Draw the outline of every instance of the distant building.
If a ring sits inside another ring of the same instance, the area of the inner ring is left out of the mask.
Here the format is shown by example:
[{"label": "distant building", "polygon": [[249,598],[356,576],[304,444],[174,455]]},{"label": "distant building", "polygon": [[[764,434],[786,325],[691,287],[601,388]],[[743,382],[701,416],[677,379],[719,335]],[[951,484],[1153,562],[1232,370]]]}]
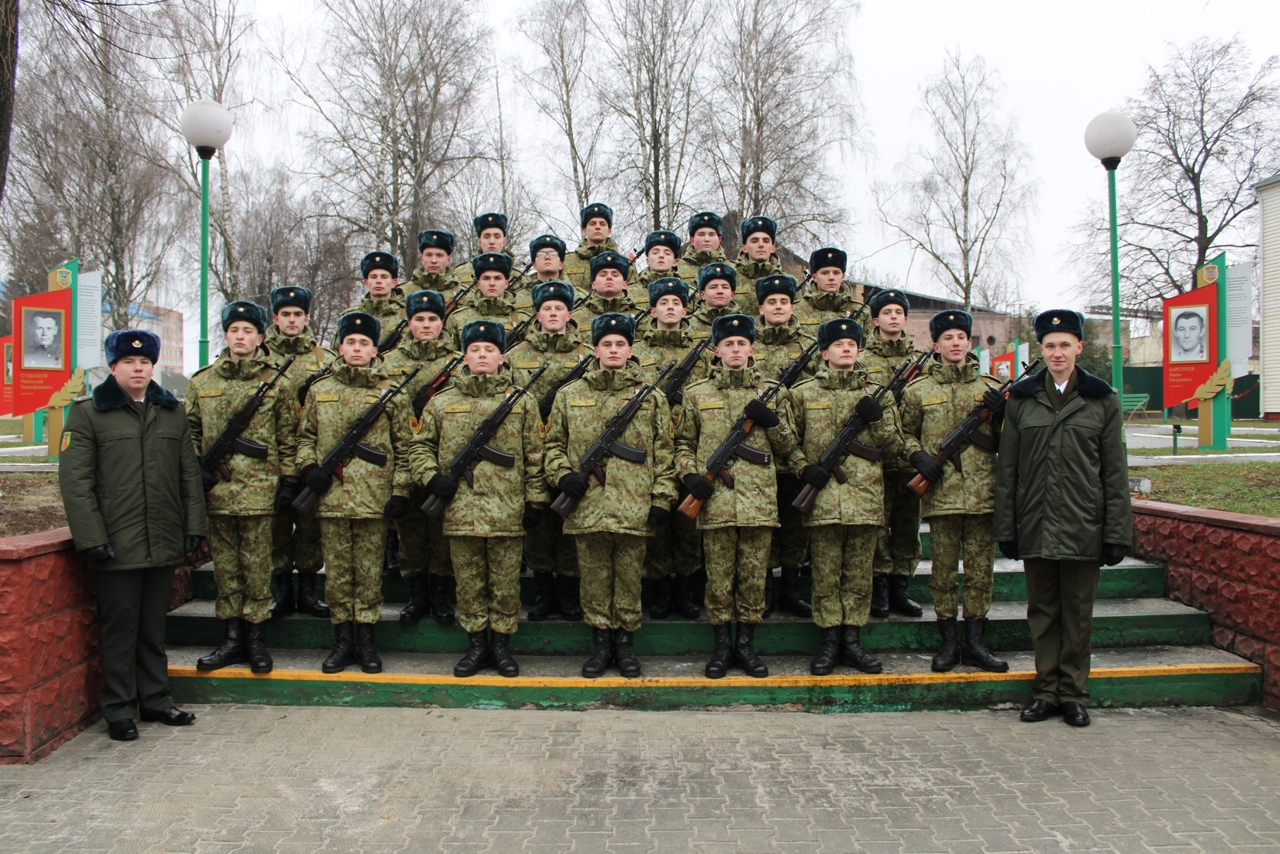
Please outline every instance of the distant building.
[{"label": "distant building", "polygon": [[1261,267],[1260,292],[1261,321],[1259,347],[1259,368],[1262,418],[1267,421],[1280,421],[1280,173],[1254,185],[1261,211],[1260,245],[1258,256]]},{"label": "distant building", "polygon": [[[1008,313],[981,306],[972,306],[968,311],[974,317],[973,345],[998,355],[1008,352],[1012,329],[1017,317]],[[931,349],[932,343],[928,322],[936,313],[949,309],[963,309],[962,301],[897,288],[907,297],[911,307],[907,321],[906,332],[920,349]],[[863,294],[860,298],[865,301],[884,288],[868,284],[861,287]]]},{"label": "distant building", "polygon": [[[160,337],[162,343],[159,367],[166,371],[179,374],[184,373],[184,321],[183,314],[175,310],[159,306],[151,302],[145,302],[141,304],[131,304],[129,312],[131,327],[152,332]],[[107,314],[110,308],[104,304],[104,318]]]}]

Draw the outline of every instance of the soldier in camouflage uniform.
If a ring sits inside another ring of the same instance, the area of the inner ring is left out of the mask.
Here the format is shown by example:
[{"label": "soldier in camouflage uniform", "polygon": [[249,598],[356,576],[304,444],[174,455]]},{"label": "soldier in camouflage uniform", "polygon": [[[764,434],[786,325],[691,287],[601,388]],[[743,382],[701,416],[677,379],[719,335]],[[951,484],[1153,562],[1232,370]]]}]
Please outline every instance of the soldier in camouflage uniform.
[{"label": "soldier in camouflage uniform", "polygon": [[[1008,662],[994,656],[985,644],[985,630],[992,597],[995,545],[992,535],[998,426],[990,420],[984,421],[954,467],[940,465],[935,457],[947,435],[964,421],[975,406],[984,405],[996,416],[1003,412],[1005,401],[996,378],[982,374],[971,348],[972,317],[967,312],[951,309],[935,314],[929,325],[937,356],[925,374],[909,384],[903,393],[902,418],[906,454],[914,467],[931,485],[923,498],[923,514],[930,522],[933,569],[930,582],[941,639],[940,651],[932,659],[932,670],[946,673],[962,662],[993,672],[1007,672]],[[962,549],[964,556],[964,644],[957,643],[957,620],[959,591],[958,570]]]},{"label": "soldier in camouflage uniform", "polygon": [[[740,253],[734,264],[740,281],[746,286],[760,278],[783,272],[776,253],[777,225],[770,217],[755,216],[742,221],[740,228],[742,243]],[[753,317],[758,313],[758,307],[755,303],[755,295],[751,288],[744,287],[739,299],[743,312]]]},{"label": "soldier in camouflage uniform", "polygon": [[335,646],[322,665],[323,672],[336,674],[357,661],[365,673],[381,672],[382,662],[376,651],[375,627],[382,608],[381,569],[388,522],[403,518],[408,508],[410,472],[406,451],[411,430],[409,401],[400,395],[390,401],[383,415],[363,437],[363,444],[388,455],[385,464],[380,466],[355,456],[344,467],[341,478],[336,478],[319,465],[326,454],[341,440],[356,419],[392,384],[376,360],[381,327],[375,317],[354,311],[338,318],[339,361],[330,375],[313,384],[303,403],[297,450],[297,463],[301,481],[318,496],[317,507],[327,574],[326,590],[335,631]]},{"label": "soldier in camouflage uniform", "polygon": [[698,307],[689,320],[691,333],[696,340],[711,337],[712,323],[719,317],[731,314],[746,313],[743,309],[741,302],[736,299],[738,276],[733,266],[722,262],[716,262],[705,266],[698,271]]},{"label": "soldier in camouflage uniform", "polygon": [[[908,586],[922,556],[919,534],[920,522],[920,499],[907,485],[916,472],[903,458],[886,458],[884,462],[885,524],[877,544],[871,610],[872,617],[883,619],[892,613],[915,618],[922,616],[922,607],[908,595]],[[868,302],[874,326],[859,356],[859,362],[872,382],[886,385],[904,361],[917,357],[919,352],[905,330],[910,301],[901,291],[889,289],[877,292]]]},{"label": "soldier in camouflage uniform", "polygon": [[584,678],[598,678],[613,663],[627,679],[639,676],[642,669],[633,652],[633,636],[641,624],[641,579],[646,539],[667,520],[677,492],[668,403],[661,392],[651,394],[618,440],[644,454],[640,463],[612,455],[600,466],[604,476],[581,474],[580,460],[615,415],[647,382],[632,354],[635,324],[628,315],[609,313],[596,318],[591,331],[597,368],[560,391],[552,408],[545,449],[546,480],[580,503],[564,522],[565,532],[575,539],[582,576],[581,597],[586,621],[592,628],[594,654],[581,668]]},{"label": "soldier in camouflage uniform", "polygon": [[631,264],[624,256],[614,251],[603,251],[590,261],[591,277],[591,292],[585,300],[580,300],[572,315],[580,330],[589,330],[594,319],[602,314],[615,312],[627,314],[634,317],[640,310],[627,291],[626,279]]},{"label": "soldier in camouflage uniform", "polygon": [[[414,626],[425,616],[433,613],[438,624],[448,626],[453,624],[455,613],[449,599],[449,581],[453,573],[440,521],[413,512],[395,522],[400,544],[400,573],[410,584],[410,599],[399,615],[402,624]],[[398,383],[419,364],[423,367],[401,393],[403,400],[417,407],[416,397],[456,355],[450,336],[444,333],[445,299],[439,292],[427,290],[410,293],[406,299],[406,314],[409,322],[407,340],[384,358],[382,368],[393,383]],[[409,504],[411,509],[420,507],[428,498],[425,488],[415,485],[410,489]],[[413,424],[417,424],[421,412],[413,412]]]},{"label": "soldier in camouflage uniform", "polygon": [[[295,463],[297,415],[293,389],[283,380],[276,383],[239,438],[261,447],[261,459],[234,453],[225,462],[230,479],[225,481],[217,471],[203,471],[217,598],[216,617],[224,622],[224,642],[217,650],[197,661],[198,670],[208,671],[248,661],[254,673],[270,673],[274,662],[266,648],[265,629],[271,601],[271,525],[274,508],[296,497]],[[280,371],[278,359],[261,347],[266,327],[266,312],[253,302],[233,301],[223,309],[221,320],[226,348],[212,364],[192,375],[187,398],[187,414],[197,457],[207,453],[262,382],[268,381]]]},{"label": "soldier in camouflage uniform", "polygon": [[[647,541],[645,564],[647,575],[653,580],[654,598],[648,607],[651,619],[667,619],[673,611],[683,619],[695,619],[701,614],[689,581],[702,565],[701,536],[693,520],[680,513],[673,513],[665,523],[655,528],[655,536]],[[633,351],[646,381],[652,381],[661,369],[673,359],[678,365],[699,342],[693,338],[686,317],[691,288],[679,278],[668,277],[655,280],[648,287],[650,324],[638,332]],[[686,386],[706,377],[711,369],[711,350],[705,349],[685,381]],[[683,389],[669,401],[674,408],[682,403]]]},{"label": "soldier in camouflage uniform", "polygon": [[517,631],[520,609],[519,578],[524,533],[535,525],[550,500],[543,480],[541,422],[536,401],[525,394],[497,430],[489,444],[515,458],[510,468],[480,459],[471,470],[473,481],[457,480],[449,473],[450,464],[483,422],[513,390],[511,370],[504,361],[505,333],[499,324],[479,319],[462,328],[464,369],[451,386],[432,398],[423,412],[421,429],[412,442],[414,480],[445,504],[443,524],[455,570],[459,623],[468,634],[469,652],[454,666],[455,677],[471,677],[485,667],[493,667],[504,677],[516,677],[520,670],[509,649],[509,637]]},{"label": "soldier in camouflage uniform", "polygon": [[[289,503],[278,507],[272,521],[272,556],[274,592],[270,615],[274,621],[296,611],[325,619],[331,616],[328,607],[317,592],[318,573],[323,567],[318,519],[311,515],[299,513]],[[298,388],[300,395],[308,377],[318,374],[338,359],[335,352],[319,344],[308,324],[312,295],[308,288],[285,286],[272,290],[270,295],[273,323],[267,329],[265,344],[269,351],[282,360],[297,356],[281,384]],[[293,578],[295,568],[297,572],[297,591],[295,599]]]},{"label": "soldier in camouflage uniform", "polygon": [[699,272],[701,268],[710,264],[720,263],[727,264],[728,260],[721,246],[723,225],[721,216],[711,211],[702,211],[691,216],[688,223],[689,241],[685,244],[683,253],[680,257],[676,275],[693,288],[697,286]]},{"label": "soldier in camouflage uniform", "polygon": [[794,386],[792,400],[797,433],[802,437],[804,456],[816,461],[855,412],[866,426],[857,438],[859,444],[841,465],[848,481],[840,484],[823,466],[807,465],[800,473],[800,480],[819,489],[811,514],[804,521],[810,533],[813,569],[813,616],[821,632],[821,646],[810,667],[813,675],[829,675],[838,662],[868,673],[881,673],[883,665],[860,646],[860,628],[868,622],[874,549],[884,511],[881,459],[901,453],[901,433],[892,397],[882,404],[870,395],[874,389],[857,360],[863,336],[861,327],[850,319],[835,319],[820,326],[818,339],[825,365],[814,378]]},{"label": "soldier in camouflage uniform", "polygon": [[516,299],[509,289],[512,262],[509,256],[498,253],[485,253],[472,259],[471,265],[477,276],[475,291],[470,294],[463,305],[451,312],[446,321],[447,334],[457,343],[462,327],[474,320],[488,320],[503,326],[507,334],[517,325],[529,317],[532,313],[517,308]]},{"label": "soldier in camouflage uniform", "polygon": [[825,321],[839,317],[850,317],[859,323],[865,330],[871,326],[871,318],[866,306],[859,302],[858,287],[846,281],[847,256],[845,252],[835,247],[824,247],[812,252],[809,259],[809,274],[811,278],[796,302],[794,314],[802,328],[811,335],[816,335],[817,328]]},{"label": "soldier in camouflage uniform", "polygon": [[[767,383],[750,361],[755,333],[755,319],[737,313],[716,318],[712,335],[718,360],[709,378],[689,386],[674,421],[677,472],[692,498],[705,503],[696,519],[702,533],[707,574],[706,609],[713,627],[715,650],[704,671],[708,678],[724,677],[731,658],[752,677],[768,676],[768,668],[754,651],[754,630],[764,612],[764,581],[773,528],[779,526],[776,499],[776,468],[798,471],[806,462],[787,415],[788,391],[779,390],[774,411],[758,397]],[[767,455],[760,464],[736,459],[726,469],[733,485],[707,479],[707,461],[744,413],[759,429],[752,430],[745,445]],[[735,645],[731,637],[731,622],[739,626]]]},{"label": "soldier in camouflage uniform", "polygon": [[647,307],[648,286],[654,281],[660,278],[675,276],[681,245],[679,236],[672,231],[658,230],[649,233],[645,239],[643,251],[646,262],[646,269],[640,271],[637,266],[632,266],[628,279],[628,291],[634,301]]},{"label": "soldier in camouflage uniform", "polygon": [[473,278],[460,280],[450,268],[455,245],[455,237],[450,231],[429,229],[419,231],[417,237],[419,252],[419,267],[405,285],[410,292],[422,290],[433,290],[442,294],[447,301],[454,297],[460,287],[472,284]]},{"label": "soldier in camouflage uniform", "polygon": [[[571,318],[571,308],[575,298],[575,291],[569,283],[554,281],[534,285],[533,301],[536,311],[535,327],[505,355],[514,372],[515,382],[523,386],[537,369],[545,365],[547,369],[530,389],[529,396],[538,402],[585,358],[591,358],[590,351],[580,340],[577,325]],[[524,554],[526,563],[534,575],[536,598],[528,613],[529,621],[542,621],[557,613],[568,621],[582,620],[578,589],[579,569],[574,541],[562,534],[563,520],[557,513],[545,513],[525,535]]]},{"label": "soldier in camouflage uniform", "polygon": [[360,266],[363,283],[368,293],[357,305],[346,310],[343,314],[355,312],[365,313],[378,320],[381,328],[390,328],[401,319],[404,308],[404,289],[398,285],[399,265],[395,256],[383,251],[374,251],[365,255]]},{"label": "soldier in camouflage uniform", "polygon": [[[533,271],[523,279],[523,284],[532,298],[532,288],[538,284],[565,281],[563,274],[567,247],[564,241],[552,234],[543,234],[530,242],[528,247]],[[574,290],[574,301],[587,294]]]},{"label": "soldier in camouflage uniform", "polygon": [[590,283],[595,274],[591,264],[592,260],[601,253],[606,251],[619,252],[619,247],[612,238],[612,225],[613,211],[609,206],[599,203],[592,203],[580,210],[580,223],[582,231],[582,240],[574,252],[567,255],[564,264],[562,279],[573,285],[578,291],[583,292],[590,290]]},{"label": "soldier in camouflage uniform", "polygon": [[[772,382],[813,343],[814,339],[805,333],[792,316],[797,284],[793,277],[780,273],[756,279],[754,288],[760,312],[757,322],[754,363],[766,380]],[[769,565],[766,618],[776,609],[804,618],[812,617],[811,606],[798,596],[797,587],[802,565],[808,556],[808,537],[801,515],[790,505],[800,490],[800,483],[792,473],[779,472],[777,482],[780,529],[774,540]],[[814,375],[818,360],[813,357],[801,372],[800,380]],[[780,582],[775,585],[772,579],[773,566],[781,567]]]},{"label": "soldier in camouflage uniform", "polygon": [[[507,233],[508,219],[505,214],[496,212],[478,214],[473,220],[473,226],[477,239],[477,254],[496,253],[504,254],[511,259],[513,271],[516,266],[516,258],[507,246],[508,242]],[[530,309],[531,303],[524,272],[517,271],[511,278],[509,289],[517,298],[517,306],[522,309]],[[464,261],[452,269],[453,275],[459,282],[466,283],[474,281],[477,277],[470,261]]]}]

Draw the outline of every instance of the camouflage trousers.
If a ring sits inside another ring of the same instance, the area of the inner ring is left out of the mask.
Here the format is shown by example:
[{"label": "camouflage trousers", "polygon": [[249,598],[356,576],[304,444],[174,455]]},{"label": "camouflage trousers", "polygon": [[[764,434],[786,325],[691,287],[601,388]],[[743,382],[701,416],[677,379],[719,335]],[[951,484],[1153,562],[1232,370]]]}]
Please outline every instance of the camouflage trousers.
[{"label": "camouflage trousers", "polygon": [[482,632],[487,628],[509,635],[516,633],[520,611],[520,593],[519,580],[522,537],[450,537],[448,542],[455,573],[458,623],[468,633]]},{"label": "camouflage trousers", "polygon": [[326,518],[320,518],[320,530],[326,570],[325,593],[333,624],[353,622],[374,624],[378,622],[383,602],[381,583],[387,528],[386,520],[381,518],[369,519]]},{"label": "camouflage trousers", "polygon": [[215,611],[218,620],[241,618],[251,623],[262,623],[268,619],[271,602],[272,540],[273,516],[251,516],[209,515],[208,519],[211,551],[214,564],[214,578],[217,591]]},{"label": "camouflage trousers", "polygon": [[930,587],[938,619],[957,617],[961,590],[958,577],[961,553],[964,557],[963,610],[965,619],[985,617],[991,608],[995,546],[992,536],[993,514],[933,516],[929,518],[932,559],[932,572]]},{"label": "camouflage trousers", "polygon": [[704,605],[712,626],[731,622],[760,623],[765,607],[764,587],[770,545],[774,532],[772,527],[729,527],[703,531],[703,548],[707,579]]},{"label": "camouflage trousers", "polygon": [[777,477],[777,498],[781,527],[775,532],[768,566],[778,566],[788,569],[799,569],[809,554],[809,529],[804,526],[804,516],[791,505],[799,493],[802,485],[798,478],[792,475],[780,472]]},{"label": "camouflage trousers", "polygon": [[915,475],[915,471],[905,472],[884,471],[885,516],[886,524],[881,530],[875,552],[874,573],[913,576],[922,556],[919,532],[921,517],[920,497],[906,485]]},{"label": "camouflage trousers", "polygon": [[647,538],[637,535],[602,532],[574,536],[581,572],[580,597],[585,622],[594,628],[638,631],[642,622],[641,597],[641,582]]},{"label": "camouflage trousers", "polygon": [[838,626],[865,626],[869,620],[872,585],[872,569],[877,541],[881,528],[871,525],[824,525],[809,528],[812,554],[813,591],[812,599],[813,619],[818,628],[830,628]]},{"label": "camouflage trousers", "polygon": [[430,495],[423,487],[416,487],[411,490],[409,498],[410,508],[406,515],[393,523],[399,537],[400,572],[402,577],[409,578],[425,573],[440,576],[450,576],[454,573],[443,533],[443,518],[433,519],[417,511]]},{"label": "camouflage trousers", "polygon": [[563,519],[557,512],[547,511],[542,514],[533,529],[527,530],[523,541],[524,559],[530,570],[535,573],[554,573],[569,577],[580,577],[578,556],[574,544],[574,538],[563,534]]},{"label": "camouflage trousers", "polygon": [[302,514],[290,507],[284,511],[276,513],[272,518],[271,537],[271,548],[272,574],[277,575],[290,575],[295,569],[301,572],[318,572],[324,565],[321,543],[320,522],[314,515]]},{"label": "camouflage trousers", "polygon": [[696,526],[696,522],[673,509],[668,520],[655,530],[655,536],[645,538],[646,548],[643,567],[650,578],[664,578],[678,575],[686,577],[696,572],[702,564],[702,537]]}]

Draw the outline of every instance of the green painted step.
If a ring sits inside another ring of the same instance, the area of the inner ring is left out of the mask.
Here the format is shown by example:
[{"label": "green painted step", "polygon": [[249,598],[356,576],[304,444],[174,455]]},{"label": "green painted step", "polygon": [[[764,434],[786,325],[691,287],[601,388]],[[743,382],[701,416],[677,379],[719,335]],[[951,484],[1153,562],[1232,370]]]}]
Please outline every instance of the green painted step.
[{"label": "green painted step", "polygon": [[[384,655],[385,672],[377,675],[363,675],[356,667],[331,677],[318,673],[320,653],[278,652],[276,672],[254,677],[243,666],[202,675],[192,666],[201,649],[170,648],[170,684],[177,703],[241,703],[295,705],[588,709],[602,706],[662,710],[752,705],[807,711],[850,712],[1000,708],[1006,710],[1013,725],[1016,708],[1029,699],[1033,665],[1030,653],[1013,654],[1008,674],[988,674],[964,668],[948,674],[928,673],[928,656],[897,652],[882,656],[887,672],[876,676],[860,675],[844,667],[832,677],[809,677],[807,657],[768,657],[771,674],[767,679],[749,679],[736,670],[720,681],[702,677],[703,658],[642,658],[646,676],[629,681],[612,674],[594,681],[579,678],[580,660],[530,656],[521,660],[522,676],[505,680],[490,672],[465,680],[450,676],[454,656],[391,653]],[[1172,648],[1157,646],[1096,651],[1089,687],[1094,708],[1184,705],[1241,705],[1261,702],[1260,667],[1206,646]]]},{"label": "green painted step", "polygon": [[[1098,600],[1095,607],[1093,642],[1096,647],[1208,644],[1212,625],[1207,614],[1163,598]],[[428,653],[461,653],[466,648],[466,636],[458,626],[442,628],[429,618],[410,628],[398,623],[398,605],[385,605],[378,628],[378,648],[389,651]],[[712,647],[712,630],[706,619],[649,621],[636,633],[636,650],[639,655],[687,655],[708,653]],[[590,631],[584,624],[552,620],[535,623],[522,621],[510,644],[515,654],[589,655]],[[863,631],[863,645],[872,650],[935,650],[938,642],[936,620],[929,606],[920,620],[897,618],[873,621]],[[811,654],[817,647],[819,631],[811,621],[777,615],[761,624],[756,631],[757,648],[764,654],[788,655]],[[213,602],[194,600],[170,613],[167,624],[168,638],[172,645],[215,646],[222,640],[222,625],[213,617]],[[333,628],[327,620],[295,615],[268,626],[268,646],[283,649],[325,649],[333,643]],[[989,616],[987,641],[994,650],[1027,650],[1032,646],[1023,602],[996,602]]]}]

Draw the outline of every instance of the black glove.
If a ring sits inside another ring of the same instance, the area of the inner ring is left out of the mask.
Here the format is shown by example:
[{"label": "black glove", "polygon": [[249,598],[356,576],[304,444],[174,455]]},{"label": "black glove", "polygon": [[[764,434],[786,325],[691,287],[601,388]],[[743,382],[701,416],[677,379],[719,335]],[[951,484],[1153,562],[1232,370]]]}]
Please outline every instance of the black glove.
[{"label": "black glove", "polygon": [[772,410],[759,398],[753,398],[745,405],[744,414],[758,426],[764,429],[771,429],[779,425],[780,421],[776,413]]},{"label": "black glove", "polygon": [[703,502],[709,500],[713,493],[713,489],[712,485],[705,477],[695,474],[689,474],[684,477],[683,481],[686,491],[696,499]]},{"label": "black glove", "polygon": [[401,496],[392,496],[385,504],[382,516],[389,520],[399,519],[405,516],[408,509],[408,499]]},{"label": "black glove", "polygon": [[588,487],[588,481],[586,477],[578,472],[572,472],[562,476],[559,480],[557,485],[560,492],[567,495],[575,501],[580,501],[586,494]]},{"label": "black glove", "polygon": [[827,485],[831,478],[831,473],[821,466],[815,464],[805,465],[799,474],[799,479],[805,483],[811,485],[817,489],[822,489]]},{"label": "black glove", "polygon": [[109,543],[86,549],[80,552],[81,557],[88,563],[97,564],[103,564],[115,560],[117,556],[110,544]]},{"label": "black glove", "polygon": [[924,451],[920,450],[912,453],[909,458],[910,463],[928,482],[936,484],[943,477],[943,467],[935,458]]},{"label": "black glove", "polygon": [[200,472],[203,487],[205,492],[208,492],[218,484],[220,480],[216,473],[212,473],[201,467]]},{"label": "black glove", "polygon": [[184,551],[186,555],[193,557],[200,554],[204,548],[204,538],[192,535],[188,535],[184,537]]},{"label": "black glove", "polygon": [[446,474],[438,473],[430,478],[426,485],[427,491],[441,500],[445,504],[451,502],[457,493],[458,485],[456,479]]},{"label": "black glove", "polygon": [[854,408],[855,412],[866,425],[880,421],[883,417],[884,411],[882,406],[879,401],[869,395],[858,401]]},{"label": "black glove", "polygon": [[1003,413],[1006,404],[1006,400],[1005,396],[995,389],[988,389],[984,394],[982,400],[984,406],[990,411],[992,419],[1000,417]]},{"label": "black glove", "polygon": [[1102,547],[1101,556],[1101,563],[1106,566],[1113,566],[1122,562],[1127,554],[1127,549],[1125,546],[1108,543],[1104,543]]},{"label": "black glove", "polygon": [[1019,560],[1018,550],[1016,541],[1003,541],[998,544],[1000,551],[1005,558],[1012,560]]},{"label": "black glove", "polygon": [[296,483],[282,479],[278,486],[274,503],[275,511],[282,513],[290,509],[291,504],[297,497],[300,491]]},{"label": "black glove", "polygon": [[665,524],[669,519],[671,514],[669,510],[654,506],[650,506],[647,522],[649,527],[657,528]]},{"label": "black glove", "polygon": [[526,503],[524,509],[522,516],[522,525],[525,530],[531,530],[536,527],[543,515],[543,510]]},{"label": "black glove", "polygon": [[300,471],[300,476],[307,487],[317,494],[324,494],[331,488],[333,481],[333,476],[318,465],[313,463],[306,466]]}]

